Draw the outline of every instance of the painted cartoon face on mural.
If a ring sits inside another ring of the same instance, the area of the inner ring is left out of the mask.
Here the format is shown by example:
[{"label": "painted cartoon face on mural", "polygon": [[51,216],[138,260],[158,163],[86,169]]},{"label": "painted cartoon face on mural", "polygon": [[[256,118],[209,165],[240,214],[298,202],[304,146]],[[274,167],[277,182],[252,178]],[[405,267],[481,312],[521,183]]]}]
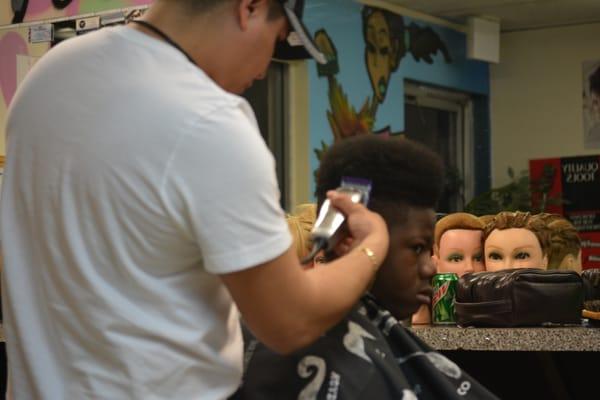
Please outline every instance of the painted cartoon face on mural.
[{"label": "painted cartoon face on mural", "polygon": [[[318,77],[327,79],[328,87],[329,110],[325,112],[335,142],[351,136],[370,134],[396,135],[401,133],[392,128],[389,122],[381,127],[377,127],[377,113],[387,96],[393,73],[397,71],[404,56],[409,52],[415,61],[431,64],[437,61],[434,55],[441,54],[446,63],[451,63],[452,59],[444,42],[437,32],[428,26],[423,26],[412,22],[406,26],[404,17],[385,10],[367,6],[361,8],[362,33],[365,46],[364,51],[364,58],[372,93],[367,95],[361,106],[355,107],[337,77],[340,71],[344,69],[343,52],[339,54],[333,39],[324,28],[317,30],[315,37],[315,43],[327,58],[326,65],[316,65]],[[328,146],[325,141],[321,141],[321,147],[313,149],[318,160]],[[356,43],[352,42],[352,52],[357,48]],[[342,43],[347,39],[341,36]]]},{"label": "painted cartoon face on mural", "polygon": [[397,70],[400,60],[405,54],[406,50],[404,44],[404,25],[402,17],[397,15],[385,12],[381,10],[365,7],[362,14],[363,18],[363,34],[365,42],[365,59],[373,92],[377,102],[382,103],[386,96],[389,83],[392,72]]},{"label": "painted cartoon face on mural", "polygon": [[321,64],[317,63],[317,72],[319,77],[334,77],[339,71],[339,67],[337,50],[332,40],[324,29],[321,29],[315,32],[314,39],[315,43],[321,52],[325,55],[327,62],[326,64]]}]

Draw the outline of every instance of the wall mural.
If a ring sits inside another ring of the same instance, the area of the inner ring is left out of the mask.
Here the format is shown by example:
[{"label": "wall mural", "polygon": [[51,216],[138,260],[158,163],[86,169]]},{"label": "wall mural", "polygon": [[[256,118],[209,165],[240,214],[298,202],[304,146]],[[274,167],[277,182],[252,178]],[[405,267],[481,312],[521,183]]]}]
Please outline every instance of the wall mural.
[{"label": "wall mural", "polygon": [[[328,62],[324,65],[317,64],[317,75],[328,80],[329,111],[327,109],[327,117],[333,136],[334,142],[350,136],[373,133],[388,135],[400,134],[394,131],[390,126],[378,127],[376,118],[379,105],[385,101],[391,76],[398,69],[403,58],[410,53],[416,62],[434,63],[432,56],[441,52],[446,63],[452,63],[452,59],[446,45],[435,31],[429,27],[422,27],[413,22],[406,26],[402,16],[381,9],[365,6],[362,10],[362,27],[364,44],[364,58],[371,85],[372,93],[364,102],[358,111],[351,105],[345,92],[336,77],[340,70],[337,50],[333,42],[325,29],[318,30],[315,34],[315,42],[327,58]],[[321,149],[314,149],[319,160],[327,145],[321,140]]]},{"label": "wall mural", "polygon": [[21,27],[5,30],[0,30],[0,129],[0,154],[4,154],[4,126],[8,107],[13,98],[20,83],[33,65],[50,47],[50,43],[29,43],[28,38],[29,31],[27,27]]},{"label": "wall mural", "polygon": [[0,25],[4,25],[62,17],[69,17],[89,13],[129,7],[145,5],[149,4],[153,0],[4,0],[0,6]]},{"label": "wall mural", "polygon": [[[29,43],[29,26],[18,26],[0,29],[0,155],[5,153],[4,132],[7,110],[20,83],[39,58],[49,50],[51,42]],[[131,7],[137,7],[149,4],[153,0],[1,0],[0,5],[0,25],[34,21],[40,21],[63,17],[75,17],[79,15]]]},{"label": "wall mural", "polygon": [[[379,8],[345,0],[311,0],[305,14],[305,24],[315,35],[315,40],[329,59],[329,63],[322,67],[312,66],[308,69],[310,94],[309,113],[309,167],[312,172],[319,167],[322,152],[329,144],[349,136],[374,133],[401,139],[405,134],[416,141],[426,141],[433,132],[422,135],[414,129],[420,110],[406,106],[414,100],[408,98],[407,85],[438,88],[444,91],[466,93],[473,100],[473,144],[480,164],[476,170],[476,188],[486,188],[488,180],[489,122],[487,97],[489,93],[489,67],[487,63],[469,58],[467,52],[467,35],[460,30],[434,24]],[[308,193],[314,193],[314,178],[309,183]]]},{"label": "wall mural", "polygon": [[0,54],[2,54],[0,61],[0,85],[2,93],[2,97],[3,101],[6,106],[11,102],[17,87],[17,77],[18,73],[17,66],[17,58],[20,56],[29,56],[27,37],[23,37],[19,32],[10,31],[0,36]]}]

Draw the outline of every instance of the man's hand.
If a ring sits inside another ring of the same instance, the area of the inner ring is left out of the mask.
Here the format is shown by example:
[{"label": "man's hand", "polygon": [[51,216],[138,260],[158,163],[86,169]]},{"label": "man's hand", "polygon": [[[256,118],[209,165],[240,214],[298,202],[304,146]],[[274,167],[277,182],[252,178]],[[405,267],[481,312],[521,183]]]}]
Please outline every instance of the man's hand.
[{"label": "man's hand", "polygon": [[346,217],[346,221],[349,237],[341,242],[336,249],[336,254],[341,255],[345,254],[359,245],[363,245],[368,247],[376,254],[380,264],[387,254],[389,238],[386,223],[380,215],[369,210],[362,204],[353,203],[349,196],[335,191],[330,191],[326,194],[332,205],[343,213]]},{"label": "man's hand", "polygon": [[328,195],[332,205],[338,209],[346,216],[353,247],[360,246],[361,249],[351,249],[347,254],[329,263],[326,267],[320,268],[302,269],[293,246],[280,256],[263,264],[237,272],[221,275],[221,278],[227,287],[239,309],[247,326],[259,340],[272,349],[281,353],[288,353],[310,344],[343,318],[365,292],[386,255],[389,240],[386,225],[381,216],[368,210],[364,205],[352,203],[350,196],[331,191]]}]

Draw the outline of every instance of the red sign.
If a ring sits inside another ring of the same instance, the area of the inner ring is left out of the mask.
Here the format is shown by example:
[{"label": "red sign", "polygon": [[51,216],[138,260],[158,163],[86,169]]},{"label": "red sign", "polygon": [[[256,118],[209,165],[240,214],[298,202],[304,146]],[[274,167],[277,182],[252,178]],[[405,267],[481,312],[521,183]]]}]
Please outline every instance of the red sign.
[{"label": "red sign", "polygon": [[[542,209],[550,213],[557,213],[566,217],[577,229],[582,242],[582,261],[583,269],[594,268],[600,268],[600,156],[582,156],[578,157],[572,157],[532,160],[529,163],[532,186],[532,204],[534,209]],[[555,201],[560,198],[560,202]]]}]

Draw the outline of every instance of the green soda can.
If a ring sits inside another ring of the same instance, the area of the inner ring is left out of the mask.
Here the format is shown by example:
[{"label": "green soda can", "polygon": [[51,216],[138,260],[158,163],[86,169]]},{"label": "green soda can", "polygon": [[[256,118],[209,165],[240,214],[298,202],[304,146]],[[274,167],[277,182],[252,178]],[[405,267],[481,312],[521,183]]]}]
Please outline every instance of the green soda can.
[{"label": "green soda can", "polygon": [[454,304],[455,300],[458,277],[457,273],[441,273],[434,275],[432,281],[433,290],[432,303],[432,323],[436,325],[456,325],[455,308]]}]

